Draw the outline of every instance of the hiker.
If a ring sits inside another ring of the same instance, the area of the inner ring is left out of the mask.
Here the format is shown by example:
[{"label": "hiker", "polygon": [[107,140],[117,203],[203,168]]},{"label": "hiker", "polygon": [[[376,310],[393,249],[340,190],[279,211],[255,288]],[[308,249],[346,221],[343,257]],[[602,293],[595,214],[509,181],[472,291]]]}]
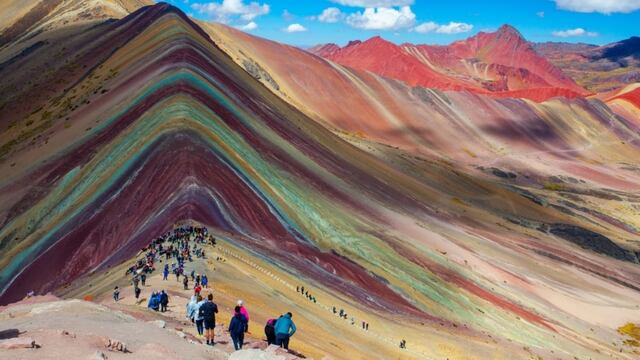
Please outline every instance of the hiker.
[{"label": "hiker", "polygon": [[242,315],[240,306],[236,306],[234,310],[235,310],[234,315],[231,320],[228,329],[234,345],[235,350],[241,350],[243,345],[244,339],[244,334],[246,330],[247,326],[247,321],[244,315]]},{"label": "hiker", "polygon": [[188,276],[185,275],[183,279],[183,284],[184,290],[188,290]]},{"label": "hiker", "polygon": [[213,301],[213,295],[209,294],[205,303],[200,306],[199,310],[199,314],[203,317],[206,334],[207,345],[213,346],[215,344],[214,339],[215,319],[215,315],[218,311],[217,305]]},{"label": "hiker", "polygon": [[196,284],[196,286],[194,288],[194,293],[196,294],[200,294],[200,293],[202,289],[202,287],[200,285]]},{"label": "hiker", "polygon": [[135,298],[138,299],[139,299],[139,298],[141,291],[140,287],[139,287],[136,285],[134,289]]},{"label": "hiker", "polygon": [[200,296],[202,295],[197,294],[196,297],[196,303],[193,309],[193,315],[195,322],[197,331],[199,336],[203,336],[204,332],[204,319],[202,315],[200,315],[200,308],[205,302],[205,300]]},{"label": "hiker", "polygon": [[267,338],[268,345],[274,344],[276,343],[276,339],[275,328],[274,326],[276,322],[276,319],[269,319],[266,324],[265,327],[265,334]]},{"label": "hiker", "polygon": [[161,304],[160,310],[161,312],[165,312],[167,309],[167,307],[169,300],[168,294],[163,290],[162,289],[160,296],[160,306]]},{"label": "hiker", "polygon": [[135,287],[133,288],[138,287],[139,283],[139,279],[137,275],[133,277],[132,282],[134,286]]},{"label": "hiker", "polygon": [[140,277],[141,282],[142,286],[145,286],[146,280],[146,274],[142,273]]},{"label": "hiker", "polygon": [[163,272],[163,280],[168,280],[169,269],[168,264],[165,264],[165,266]]},{"label": "hiker", "polygon": [[195,281],[195,270],[192,270],[190,274],[192,281]]},{"label": "hiker", "polygon": [[400,343],[400,348],[402,349],[406,349],[406,342],[403,338]]},{"label": "hiker", "polygon": [[245,332],[248,332],[249,314],[246,308],[247,307],[244,307],[242,299],[237,301],[237,306],[240,307],[240,311],[243,316],[245,317],[246,321],[246,327]]},{"label": "hiker", "polygon": [[369,324],[367,321],[365,330],[368,331],[369,329]]},{"label": "hiker", "polygon": [[193,324],[195,321],[195,313],[197,301],[197,296],[193,294],[189,302],[187,303],[186,308],[186,316]]},{"label": "hiker", "polygon": [[208,282],[208,278],[206,274],[203,274],[201,279],[201,283],[203,288],[207,288]]},{"label": "hiker", "polygon": [[148,306],[148,308],[155,310],[153,311],[158,311],[159,307],[159,299],[156,292],[154,291],[153,291],[149,299]]},{"label": "hiker", "polygon": [[295,323],[291,320],[292,316],[292,312],[288,312],[287,314],[283,315],[276,321],[275,325],[276,341],[276,345],[280,346],[288,350],[289,341],[291,336],[293,336],[296,331]]},{"label": "hiker", "polygon": [[117,286],[115,286],[113,293],[113,298],[116,303],[119,299],[119,295],[120,293],[119,291],[119,287]]},{"label": "hiker", "polygon": [[196,274],[195,282],[196,286],[200,286],[201,282],[201,278],[200,274]]}]

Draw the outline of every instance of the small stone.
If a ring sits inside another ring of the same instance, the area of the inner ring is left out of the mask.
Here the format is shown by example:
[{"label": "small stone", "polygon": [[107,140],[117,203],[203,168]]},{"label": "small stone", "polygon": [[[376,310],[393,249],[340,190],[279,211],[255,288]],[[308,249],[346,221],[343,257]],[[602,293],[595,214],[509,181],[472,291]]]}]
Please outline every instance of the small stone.
[{"label": "small stone", "polygon": [[176,331],[176,333],[180,338],[184,339],[186,338],[186,334],[184,332],[180,331]]},{"label": "small stone", "polygon": [[106,360],[109,358],[101,351],[96,351],[92,357],[93,360]]},{"label": "small stone", "polygon": [[151,324],[155,325],[160,328],[165,328],[166,326],[166,322],[162,320],[153,320],[155,321],[150,321]]}]

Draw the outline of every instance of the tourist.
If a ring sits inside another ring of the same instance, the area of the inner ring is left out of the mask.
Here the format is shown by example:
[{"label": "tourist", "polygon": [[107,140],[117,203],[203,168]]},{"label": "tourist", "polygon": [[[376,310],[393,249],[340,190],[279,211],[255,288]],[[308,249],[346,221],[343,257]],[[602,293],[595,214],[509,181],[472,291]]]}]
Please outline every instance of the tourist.
[{"label": "tourist", "polygon": [[267,340],[268,345],[275,344],[276,342],[276,338],[275,329],[274,324],[275,326],[276,319],[269,319],[266,324],[265,327],[265,333]]},{"label": "tourist", "polygon": [[197,301],[197,296],[193,294],[189,302],[187,303],[186,308],[186,316],[193,324],[195,321],[195,313]]},{"label": "tourist", "polygon": [[140,276],[140,278],[142,286],[145,286],[146,280],[146,274],[142,273]]},{"label": "tourist", "polygon": [[219,312],[217,306],[213,301],[213,295],[209,294],[205,303],[200,306],[199,311],[200,315],[203,317],[206,334],[207,345],[214,345],[215,314]]},{"label": "tourist", "polygon": [[243,302],[242,300],[238,300],[237,302],[237,306],[240,307],[241,314],[245,317],[246,321],[246,327],[245,332],[248,332],[249,314],[246,308],[243,304]]},{"label": "tourist", "polygon": [[194,307],[194,314],[193,316],[195,320],[196,326],[197,331],[199,336],[203,336],[204,332],[204,319],[202,315],[200,313],[200,308],[205,302],[202,297],[198,294],[199,295],[195,295],[197,300],[196,304]]},{"label": "tourist", "polygon": [[201,283],[203,288],[207,288],[208,282],[208,278],[206,274],[203,274],[201,279]]},{"label": "tourist", "polygon": [[162,312],[166,312],[169,299],[168,294],[163,290],[162,289],[160,296],[160,306],[161,304],[160,311]]},{"label": "tourist", "polygon": [[276,341],[276,345],[280,346],[288,350],[289,341],[291,336],[293,336],[296,331],[295,325],[291,318],[293,313],[289,312],[282,316],[276,321],[275,325]]},{"label": "tourist", "polygon": [[244,315],[242,315],[240,306],[236,306],[234,314],[230,322],[228,330],[232,339],[234,346],[235,350],[241,350],[243,345],[244,337],[244,333],[247,327],[247,321]]},{"label": "tourist", "polygon": [[184,290],[188,290],[188,279],[189,279],[187,275],[185,275],[183,279],[183,284]]},{"label": "tourist", "polygon": [[163,280],[168,280],[169,269],[168,264],[165,264],[165,266],[163,272]]},{"label": "tourist", "polygon": [[149,299],[148,306],[148,308],[153,309],[151,310],[158,311],[159,309],[159,299],[158,294],[154,291],[153,291]]},{"label": "tourist", "polygon": [[136,285],[134,289],[135,298],[138,299],[139,299],[139,297],[141,293],[141,288]]},{"label": "tourist", "polygon": [[113,293],[113,298],[115,302],[119,301],[119,296],[120,292],[119,291],[119,287],[117,286],[115,286]]}]

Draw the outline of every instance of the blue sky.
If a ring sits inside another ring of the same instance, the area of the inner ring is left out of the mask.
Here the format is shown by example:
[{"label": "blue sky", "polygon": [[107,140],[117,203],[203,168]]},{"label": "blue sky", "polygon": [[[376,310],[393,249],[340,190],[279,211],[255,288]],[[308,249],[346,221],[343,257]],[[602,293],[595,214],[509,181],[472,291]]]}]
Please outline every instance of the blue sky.
[{"label": "blue sky", "polygon": [[410,42],[415,43],[444,44],[473,35],[480,31],[493,31],[505,23],[513,25],[530,41],[560,41],[605,44],[640,34],[637,29],[640,22],[640,0],[454,0],[450,1],[432,0],[199,0],[171,0],[166,1],[180,8],[191,16],[199,19],[223,22],[259,36],[294,45],[303,46],[332,42],[342,45],[353,39],[365,39],[377,35],[397,43]]}]

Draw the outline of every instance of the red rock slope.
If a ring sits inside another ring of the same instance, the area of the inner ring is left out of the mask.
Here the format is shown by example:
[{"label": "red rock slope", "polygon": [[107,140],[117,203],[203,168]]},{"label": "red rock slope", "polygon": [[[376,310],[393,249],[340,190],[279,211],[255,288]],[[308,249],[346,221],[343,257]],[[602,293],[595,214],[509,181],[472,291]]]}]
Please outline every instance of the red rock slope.
[{"label": "red rock slope", "polygon": [[495,33],[480,33],[473,37],[444,46],[417,45],[409,44],[397,45],[376,36],[364,42],[354,41],[342,48],[334,44],[321,45],[310,49],[313,53],[343,65],[403,81],[409,85],[448,90],[464,90],[503,97],[518,97],[538,101],[543,101],[553,97],[560,96],[572,98],[587,95],[586,91],[544,58],[538,55],[531,45],[512,26],[504,25]]}]

